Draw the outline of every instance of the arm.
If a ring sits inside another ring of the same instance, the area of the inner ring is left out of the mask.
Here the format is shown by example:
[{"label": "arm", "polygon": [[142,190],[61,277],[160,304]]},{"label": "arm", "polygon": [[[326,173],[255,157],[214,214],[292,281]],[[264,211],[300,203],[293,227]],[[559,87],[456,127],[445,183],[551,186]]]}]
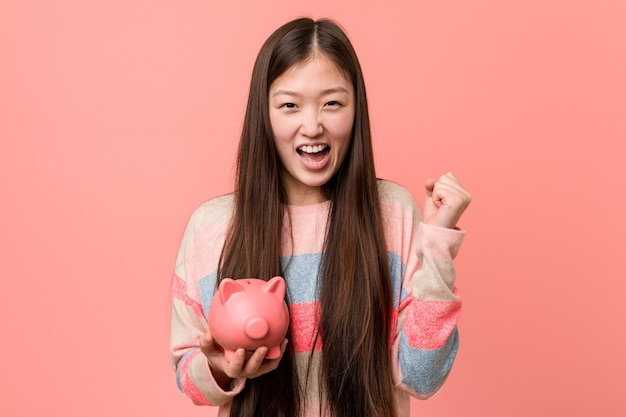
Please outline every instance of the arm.
[{"label": "arm", "polygon": [[453,364],[458,348],[457,322],[462,303],[454,291],[455,270],[452,262],[464,237],[464,232],[420,223],[416,229],[411,250],[403,278],[402,293],[398,307],[398,318],[396,336],[393,347],[397,385],[418,399],[426,399],[433,395],[441,388]]},{"label": "arm", "polygon": [[457,222],[471,201],[471,197],[454,176],[449,173],[436,180],[427,180],[426,185],[426,201],[424,207],[425,218],[423,222],[412,198],[403,211],[400,229],[405,231],[398,247],[404,268],[401,279],[401,284],[397,299],[397,317],[395,338],[393,344],[394,376],[397,386],[404,389],[417,398],[427,398],[435,394],[443,384],[450,371],[458,350],[458,340],[457,323],[462,303],[455,292],[455,270],[453,261],[457,254],[465,233],[456,227]]},{"label": "arm", "polygon": [[223,197],[204,204],[195,211],[187,227],[178,255],[172,285],[171,361],[175,370],[179,389],[197,405],[221,405],[229,402],[244,388],[246,379],[255,377],[274,370],[278,365],[286,346],[286,339],[281,346],[281,357],[274,359],[264,359],[268,349],[263,345],[254,352],[245,353],[244,349],[239,349],[230,361],[226,360],[222,348],[214,342],[209,330],[206,317],[215,289],[216,270],[221,251],[229,217],[230,207],[229,201]]},{"label": "arm", "polygon": [[[201,296],[200,279],[210,280],[215,276],[214,271],[222,244],[218,237],[222,235],[225,224],[223,212],[227,206],[213,202],[199,207],[192,216],[187,226],[178,254],[172,284],[170,351],[171,362],[176,374],[178,388],[197,405],[221,405],[228,402],[244,388],[245,378],[227,381],[218,374],[218,381],[209,367],[207,358],[201,348],[201,342],[208,337],[208,325],[205,314],[212,295]],[[204,288],[215,288],[214,280],[205,283]]]},{"label": "arm", "polygon": [[171,350],[171,361],[176,373],[176,379],[179,389],[197,405],[221,405],[228,402],[244,388],[246,378],[231,379],[219,372],[212,372],[202,348],[206,349],[211,342],[207,324],[201,304],[188,294],[187,283],[175,273],[173,278],[172,289],[172,314],[170,346]]}]

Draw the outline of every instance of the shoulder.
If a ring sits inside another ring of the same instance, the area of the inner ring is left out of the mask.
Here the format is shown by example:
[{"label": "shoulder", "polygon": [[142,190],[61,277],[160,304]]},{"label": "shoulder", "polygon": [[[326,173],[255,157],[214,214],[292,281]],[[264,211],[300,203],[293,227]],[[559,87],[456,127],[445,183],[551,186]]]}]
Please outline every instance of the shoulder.
[{"label": "shoulder", "polygon": [[419,208],[412,194],[407,189],[396,183],[386,180],[378,180],[378,188],[380,203],[382,214],[388,224],[393,219],[404,223],[413,224],[421,220],[421,216]]},{"label": "shoulder", "polygon": [[379,179],[378,182],[378,189],[381,205],[393,205],[405,208],[412,209],[416,207],[415,199],[410,192],[400,185],[396,183],[387,180]]},{"label": "shoulder", "polygon": [[203,203],[194,210],[189,221],[189,227],[195,229],[204,225],[215,223],[226,223],[231,217],[234,204],[234,194],[231,193],[213,198]]}]

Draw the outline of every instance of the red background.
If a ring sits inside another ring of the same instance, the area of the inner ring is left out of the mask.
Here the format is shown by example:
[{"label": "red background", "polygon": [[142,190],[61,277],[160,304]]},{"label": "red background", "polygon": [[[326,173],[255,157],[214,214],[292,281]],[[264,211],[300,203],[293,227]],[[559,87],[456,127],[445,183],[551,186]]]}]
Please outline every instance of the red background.
[{"label": "red background", "polygon": [[61,415],[66,416],[213,416],[214,410],[194,406],[178,392],[168,361],[169,283],[177,250],[188,215],[204,200],[232,189],[234,159],[253,61],[262,42],[277,26],[298,15],[335,18],[346,28],[361,59],[370,96],[378,174],[408,187],[422,204],[424,179],[452,170],[475,197],[461,224],[469,232],[458,260],[458,282],[464,302],[460,355],[444,391],[429,401],[412,403],[414,417],[625,416],[623,376],[626,372],[623,296],[625,289],[622,250],[626,230],[624,193],[626,122],[626,7],[624,1],[487,1],[391,2],[318,0],[313,2],[105,1],[32,0],[0,2],[0,254],[2,268],[0,406],[1,416]]}]

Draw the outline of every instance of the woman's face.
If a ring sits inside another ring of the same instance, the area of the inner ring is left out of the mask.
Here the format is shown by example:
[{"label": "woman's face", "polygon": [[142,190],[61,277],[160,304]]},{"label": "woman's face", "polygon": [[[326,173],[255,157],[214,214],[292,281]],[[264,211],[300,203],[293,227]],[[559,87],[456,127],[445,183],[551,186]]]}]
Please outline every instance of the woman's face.
[{"label": "woman's face", "polygon": [[275,144],[279,158],[282,164],[282,177],[288,197],[288,203],[294,205],[305,205],[318,203],[324,200],[321,189],[339,169],[345,157],[351,141],[355,110],[355,95],[353,85],[343,74],[332,61],[322,54],[316,54],[306,62],[293,66],[274,81],[269,90],[269,115]]}]

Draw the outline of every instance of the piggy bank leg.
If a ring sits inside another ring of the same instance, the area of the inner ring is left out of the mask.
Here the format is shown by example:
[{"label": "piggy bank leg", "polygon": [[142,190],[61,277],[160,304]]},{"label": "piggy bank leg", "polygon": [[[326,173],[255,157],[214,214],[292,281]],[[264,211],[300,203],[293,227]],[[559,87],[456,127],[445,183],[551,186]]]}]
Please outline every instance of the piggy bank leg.
[{"label": "piggy bank leg", "polygon": [[270,359],[275,359],[280,357],[281,355],[281,349],[280,345],[278,345],[269,348],[265,358]]}]

